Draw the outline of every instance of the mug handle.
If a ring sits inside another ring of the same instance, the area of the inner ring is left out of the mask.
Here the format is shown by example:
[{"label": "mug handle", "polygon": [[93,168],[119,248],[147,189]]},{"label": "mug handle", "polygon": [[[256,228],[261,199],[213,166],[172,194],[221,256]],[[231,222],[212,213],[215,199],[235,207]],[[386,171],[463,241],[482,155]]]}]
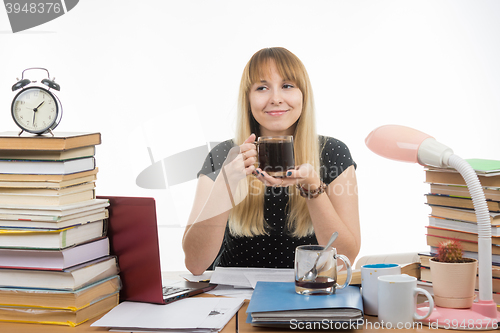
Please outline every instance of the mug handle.
[{"label": "mug handle", "polygon": [[414,290],[415,306],[416,309],[417,305],[417,295],[420,293],[424,294],[427,298],[429,302],[429,309],[427,313],[425,315],[421,316],[419,315],[415,312],[413,316],[415,320],[421,320],[425,319],[430,316],[433,310],[434,306],[434,302],[432,297],[429,292],[423,289],[419,288],[415,288]]},{"label": "mug handle", "polygon": [[351,263],[347,257],[343,255],[336,254],[335,256],[334,254],[334,259],[339,259],[343,261],[347,269],[347,275],[345,283],[341,286],[340,285],[336,283],[336,289],[342,289],[349,285],[351,281],[352,275]]}]

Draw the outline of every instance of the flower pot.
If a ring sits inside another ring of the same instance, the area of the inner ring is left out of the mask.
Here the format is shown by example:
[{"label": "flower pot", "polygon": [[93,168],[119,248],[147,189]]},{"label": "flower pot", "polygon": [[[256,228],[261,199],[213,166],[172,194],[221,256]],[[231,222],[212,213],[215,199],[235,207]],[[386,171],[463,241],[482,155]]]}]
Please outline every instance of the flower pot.
[{"label": "flower pot", "polygon": [[475,295],[474,293],[475,289],[477,270],[477,260],[473,259],[469,262],[455,263],[437,262],[434,258],[429,261],[431,270],[434,299],[436,306],[451,308],[471,308]]}]

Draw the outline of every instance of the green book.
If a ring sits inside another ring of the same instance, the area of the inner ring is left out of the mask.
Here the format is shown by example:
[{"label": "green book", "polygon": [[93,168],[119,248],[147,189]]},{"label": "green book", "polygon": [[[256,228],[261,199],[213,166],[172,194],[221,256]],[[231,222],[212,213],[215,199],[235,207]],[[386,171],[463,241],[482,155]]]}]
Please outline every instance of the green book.
[{"label": "green book", "polygon": [[479,175],[485,175],[500,174],[500,160],[478,159],[466,159],[466,160],[476,172]]}]

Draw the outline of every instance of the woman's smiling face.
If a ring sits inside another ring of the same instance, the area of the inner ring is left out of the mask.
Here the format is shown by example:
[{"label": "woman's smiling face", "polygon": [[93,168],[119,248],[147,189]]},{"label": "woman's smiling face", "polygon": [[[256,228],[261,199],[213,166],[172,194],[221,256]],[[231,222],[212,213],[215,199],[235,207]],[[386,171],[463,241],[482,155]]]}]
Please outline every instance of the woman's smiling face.
[{"label": "woman's smiling face", "polygon": [[294,82],[286,81],[282,78],[277,69],[274,61],[270,61],[266,77],[262,77],[260,82],[256,82],[251,86],[249,96],[250,108],[253,116],[260,126],[260,132],[261,136],[281,135],[293,135],[297,121],[302,113],[303,95],[301,91]]}]

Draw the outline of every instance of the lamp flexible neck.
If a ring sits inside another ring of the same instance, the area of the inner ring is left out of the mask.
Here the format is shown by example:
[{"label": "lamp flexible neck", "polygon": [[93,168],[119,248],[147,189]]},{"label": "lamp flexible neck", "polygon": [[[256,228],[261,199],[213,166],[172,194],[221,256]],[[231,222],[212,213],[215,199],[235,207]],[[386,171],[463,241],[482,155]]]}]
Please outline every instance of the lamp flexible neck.
[{"label": "lamp flexible neck", "polygon": [[485,198],[484,192],[476,173],[470,164],[453,153],[449,158],[449,165],[457,170],[462,176],[467,184],[470,195],[472,199],[477,219],[478,233],[478,256],[479,278],[479,300],[488,301],[492,300],[492,253],[491,230],[491,223],[490,216]]}]

